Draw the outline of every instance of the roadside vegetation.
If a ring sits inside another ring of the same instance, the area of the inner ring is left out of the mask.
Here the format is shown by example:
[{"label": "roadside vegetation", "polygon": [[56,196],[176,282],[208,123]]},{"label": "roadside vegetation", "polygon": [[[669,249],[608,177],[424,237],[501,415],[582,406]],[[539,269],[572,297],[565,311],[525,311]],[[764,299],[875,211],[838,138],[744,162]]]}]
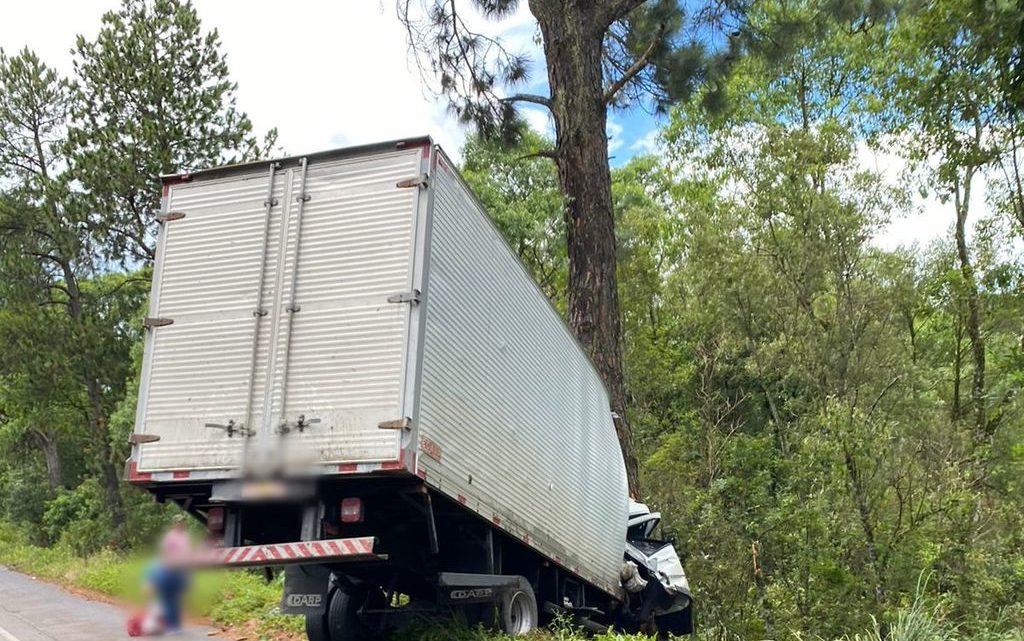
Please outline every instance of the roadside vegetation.
[{"label": "roadside vegetation", "polygon": [[[149,557],[140,553],[122,554],[106,549],[84,557],[75,553],[66,543],[45,547],[30,545],[15,528],[4,524],[0,529],[0,565],[80,593],[90,598],[108,598],[122,605],[140,606],[144,597],[139,584]],[[198,574],[187,607],[189,614],[222,629],[229,638],[275,641],[300,641],[305,638],[301,617],[280,615],[277,610],[282,588],[280,578],[267,582],[259,571],[211,571]],[[891,613],[891,618],[881,621],[872,619],[868,627],[832,638],[813,635],[797,637],[803,641],[1024,641],[1024,630],[1006,627],[977,631],[967,636],[948,619],[949,605],[928,597],[926,588],[930,577],[921,576],[912,599]],[[512,641],[509,637],[477,628],[469,628],[454,620],[422,621],[394,635],[388,641]],[[651,641],[648,636],[610,633],[589,638],[565,619],[526,637],[527,641]],[[696,638],[700,641],[742,641],[737,636],[719,626],[701,625]]]},{"label": "roadside vegetation", "polygon": [[[728,69],[678,97],[640,155],[611,171],[626,397],[642,498],[664,514],[664,526],[674,534],[695,593],[699,636],[710,641],[1020,641],[1024,623],[1024,128],[1024,59],[1019,2],[939,0],[927,3],[761,0],[746,4]],[[257,134],[240,108],[217,34],[204,29],[188,0],[124,0],[94,37],[73,42],[74,72],[64,78],[28,50],[0,55],[0,564],[51,580],[123,598],[133,593],[150,544],[167,525],[174,510],[119,480],[132,427],[159,196],[158,174],[272,154],[275,134]],[[563,196],[546,135],[528,131],[512,146],[472,137],[463,151],[463,172],[556,309],[569,312],[571,284]],[[203,578],[195,614],[263,636],[299,630],[297,620],[274,615],[279,589],[251,571]],[[887,235],[892,222],[911,218],[944,231],[932,243],[900,244]],[[409,639],[483,639],[479,631],[424,626]]]}]

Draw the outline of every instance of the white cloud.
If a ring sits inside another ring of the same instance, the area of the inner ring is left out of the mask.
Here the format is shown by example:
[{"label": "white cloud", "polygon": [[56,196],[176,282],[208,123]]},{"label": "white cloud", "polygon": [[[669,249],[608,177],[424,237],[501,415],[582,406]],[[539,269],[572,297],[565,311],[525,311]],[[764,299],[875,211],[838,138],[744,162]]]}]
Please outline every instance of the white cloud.
[{"label": "white cloud", "polygon": [[[218,29],[232,77],[238,84],[238,106],[249,114],[259,132],[277,126],[281,144],[291,155],[328,148],[430,134],[451,154],[457,155],[468,131],[448,114],[445,101],[432,95],[424,86],[415,62],[410,59],[403,30],[389,1],[313,0],[291,4],[262,0],[194,0],[205,29]],[[39,0],[10,4],[0,25],[0,43],[9,52],[29,45],[49,64],[66,73],[72,72],[70,50],[78,33],[91,37],[97,33],[103,12],[119,7],[119,0]],[[502,35],[512,50],[537,51],[532,18],[523,3],[517,14],[497,24],[467,12],[466,18],[492,35]]]},{"label": "white cloud", "polygon": [[664,142],[661,137],[661,131],[660,127],[653,127],[643,135],[636,139],[630,147],[630,150],[642,154],[658,154],[662,152],[664,147]]},{"label": "white cloud", "polygon": [[520,108],[520,112],[523,117],[531,129],[540,134],[549,137],[553,137],[554,133],[553,122],[549,112],[544,107],[533,107],[525,106]]},{"label": "white cloud", "polygon": [[606,128],[606,133],[608,137],[608,153],[612,155],[625,144],[622,135],[624,128],[621,124],[616,121],[613,116],[609,115],[607,119]]},{"label": "white cloud", "polygon": [[[911,197],[908,211],[894,213],[893,219],[872,239],[877,246],[888,249],[917,244],[922,247],[948,234],[955,221],[955,216],[952,201],[944,201],[934,190],[923,196],[919,187],[921,180],[920,171],[916,174],[911,170],[906,159],[898,153],[899,143],[894,141],[882,150],[872,148],[865,142],[860,142],[857,149],[858,162],[864,168],[878,173],[883,181],[890,186],[897,186],[907,190]],[[971,219],[968,234],[972,231],[973,224],[988,211],[985,195],[988,181],[984,174],[975,177],[970,202]]]}]

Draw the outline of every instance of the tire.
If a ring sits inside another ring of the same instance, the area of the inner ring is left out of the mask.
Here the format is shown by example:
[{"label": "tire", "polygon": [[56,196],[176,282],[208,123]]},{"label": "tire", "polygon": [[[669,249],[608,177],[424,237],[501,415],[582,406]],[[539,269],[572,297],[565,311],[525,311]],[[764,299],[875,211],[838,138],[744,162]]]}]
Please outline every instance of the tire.
[{"label": "tire", "polygon": [[499,623],[501,631],[511,636],[518,636],[527,634],[537,628],[539,622],[537,601],[532,588],[527,581],[522,580],[519,587],[509,590],[503,595],[499,610]]},{"label": "tire", "polygon": [[305,617],[305,630],[308,641],[330,641],[326,627],[326,615],[313,615],[307,614]]},{"label": "tire", "polygon": [[305,621],[306,633],[309,641],[365,641],[368,637],[368,632],[358,618],[357,614],[363,599],[357,594],[352,594],[340,589],[334,589],[329,596],[329,602],[325,615],[307,615]]}]

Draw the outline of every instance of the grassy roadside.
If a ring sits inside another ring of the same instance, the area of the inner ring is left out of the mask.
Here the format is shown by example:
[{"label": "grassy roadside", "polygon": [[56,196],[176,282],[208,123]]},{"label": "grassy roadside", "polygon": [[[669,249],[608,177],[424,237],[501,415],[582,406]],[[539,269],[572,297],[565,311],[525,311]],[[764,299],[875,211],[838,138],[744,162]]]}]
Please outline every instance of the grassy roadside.
[{"label": "grassy roadside", "polygon": [[[59,544],[48,548],[31,545],[14,528],[0,523],[0,565],[73,590],[78,589],[122,603],[137,605],[143,603],[142,578],[148,560],[144,554],[120,555],[108,550],[83,558],[75,555],[69,547]],[[209,571],[198,573],[188,599],[187,610],[190,614],[252,641],[256,639],[272,639],[276,641],[304,640],[303,625],[300,617],[282,615],[276,612],[281,592],[280,578],[268,584],[261,575],[250,571]]]}]

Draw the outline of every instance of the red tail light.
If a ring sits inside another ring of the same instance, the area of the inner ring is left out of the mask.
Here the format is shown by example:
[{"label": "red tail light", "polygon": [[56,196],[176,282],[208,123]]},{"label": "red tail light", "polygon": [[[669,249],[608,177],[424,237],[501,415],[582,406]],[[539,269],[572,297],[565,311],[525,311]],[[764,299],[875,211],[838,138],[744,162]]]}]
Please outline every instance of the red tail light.
[{"label": "red tail light", "polygon": [[342,500],[340,508],[341,516],[341,522],[346,523],[362,522],[364,514],[363,503],[360,498],[346,498]]},{"label": "red tail light", "polygon": [[207,513],[207,530],[214,533],[219,533],[223,531],[224,527],[224,521],[225,511],[223,507],[215,507],[209,509]]}]

